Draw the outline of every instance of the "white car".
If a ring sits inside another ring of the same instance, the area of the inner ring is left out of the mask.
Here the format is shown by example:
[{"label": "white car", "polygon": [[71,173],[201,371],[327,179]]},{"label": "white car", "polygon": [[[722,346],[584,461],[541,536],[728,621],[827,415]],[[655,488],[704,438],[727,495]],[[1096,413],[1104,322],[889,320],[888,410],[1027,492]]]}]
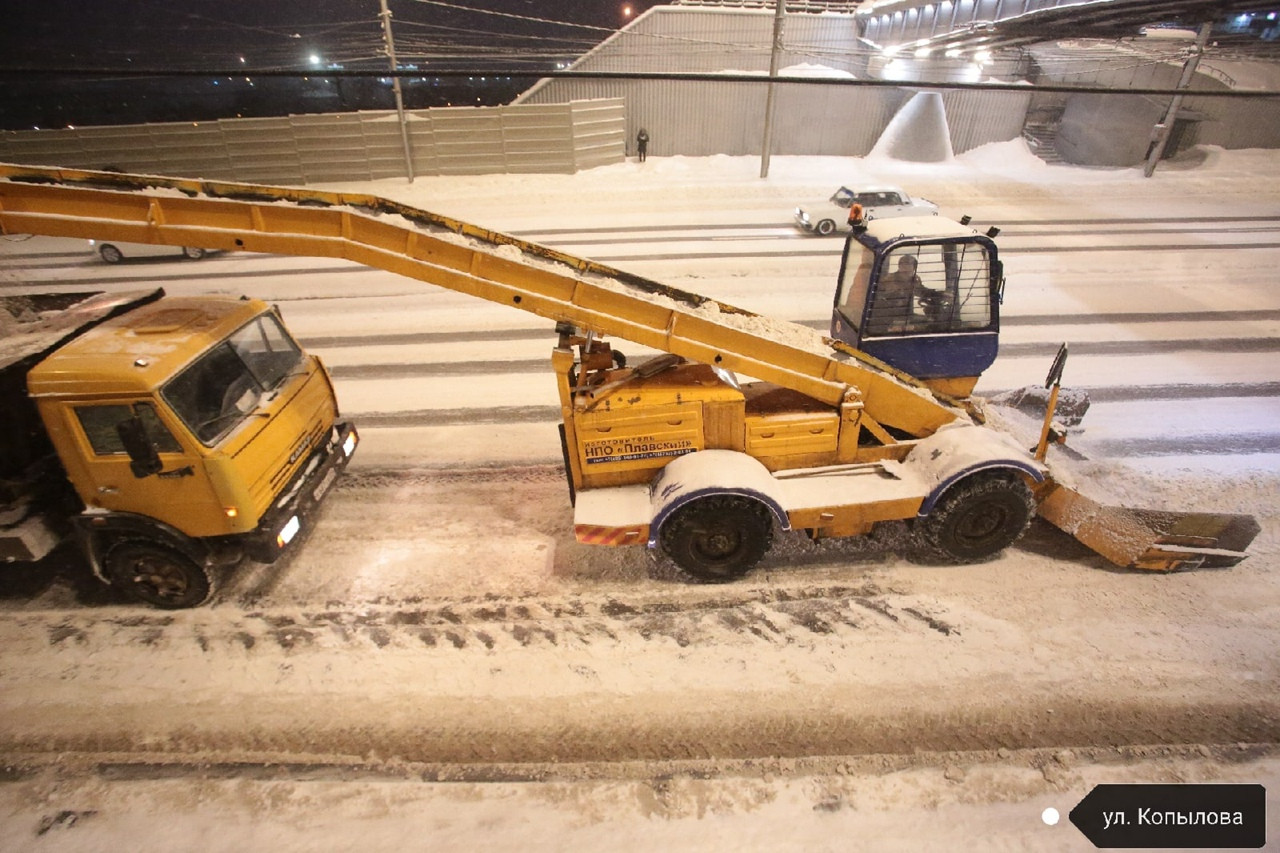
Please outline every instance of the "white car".
[{"label": "white car", "polygon": [[104,262],[115,264],[127,259],[168,256],[183,257],[194,260],[202,259],[208,254],[205,249],[194,247],[181,247],[157,244],[100,241],[89,239],[90,250],[97,254]]},{"label": "white car", "polygon": [[800,229],[819,235],[826,236],[838,230],[849,230],[849,213],[854,204],[861,205],[865,220],[905,216],[938,215],[938,206],[928,200],[910,197],[905,191],[896,187],[862,187],[856,190],[841,186],[828,200],[807,207],[797,207],[795,211],[795,223]]}]

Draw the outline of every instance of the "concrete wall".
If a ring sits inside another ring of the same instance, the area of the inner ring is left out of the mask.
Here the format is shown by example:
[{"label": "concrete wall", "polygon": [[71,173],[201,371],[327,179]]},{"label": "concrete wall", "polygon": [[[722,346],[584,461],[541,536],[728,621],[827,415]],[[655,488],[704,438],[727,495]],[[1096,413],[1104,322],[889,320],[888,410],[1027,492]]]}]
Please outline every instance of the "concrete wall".
[{"label": "concrete wall", "polygon": [[[618,98],[626,103],[628,147],[632,152],[637,131],[643,126],[650,135],[649,153],[659,156],[757,155],[761,153],[774,15],[769,3],[759,9],[655,6],[575,63],[572,70],[591,72],[673,72],[759,74],[759,82],[721,80],[545,79],[518,98],[519,103],[556,103],[574,99]],[[773,144],[774,154],[864,156],[870,152],[896,113],[917,89],[846,86],[850,80],[876,78],[869,62],[878,55],[860,36],[860,15],[829,13],[787,15],[779,69],[820,78],[816,84],[777,84]],[[944,94],[953,151],[961,153],[981,145],[1020,137],[1029,94],[949,91]]]}]

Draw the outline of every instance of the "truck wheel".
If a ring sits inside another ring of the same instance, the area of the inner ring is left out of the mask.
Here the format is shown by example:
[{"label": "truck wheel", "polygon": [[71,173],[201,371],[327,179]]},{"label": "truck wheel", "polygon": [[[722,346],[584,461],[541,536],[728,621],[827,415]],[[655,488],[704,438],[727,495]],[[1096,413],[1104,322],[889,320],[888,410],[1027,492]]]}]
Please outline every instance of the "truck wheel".
[{"label": "truck wheel", "polygon": [[1029,487],[1016,474],[975,475],[952,487],[931,513],[919,523],[925,541],[934,549],[957,562],[974,562],[996,554],[1020,538],[1026,529],[1034,512],[1034,501]]},{"label": "truck wheel", "polygon": [[685,572],[698,582],[723,583],[739,578],[757,564],[772,544],[773,519],[768,509],[758,501],[735,496],[719,495],[696,500],[680,508],[662,525],[660,542],[663,552]]},{"label": "truck wheel", "polygon": [[198,606],[209,597],[211,590],[210,580],[203,568],[190,559],[174,550],[163,546],[140,542],[125,542],[112,548],[107,554],[104,562],[107,575],[113,584],[139,600],[162,609],[178,609]]},{"label": "truck wheel", "polygon": [[836,225],[834,221],[829,219],[823,219],[817,223],[815,231],[822,236],[828,236],[834,232],[836,228]]}]

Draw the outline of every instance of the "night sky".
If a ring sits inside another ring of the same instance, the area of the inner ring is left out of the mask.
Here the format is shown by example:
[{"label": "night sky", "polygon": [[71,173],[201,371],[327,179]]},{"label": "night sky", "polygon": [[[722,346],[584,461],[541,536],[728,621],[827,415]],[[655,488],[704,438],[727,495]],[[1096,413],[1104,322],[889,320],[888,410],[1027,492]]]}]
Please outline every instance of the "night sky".
[{"label": "night sky", "polygon": [[[74,67],[111,69],[152,68],[238,71],[304,69],[314,66],[312,56],[353,69],[385,67],[378,0],[5,0],[0,39],[0,68],[56,70]],[[577,57],[628,22],[623,8],[630,5],[635,15],[656,3],[648,0],[389,0],[398,59],[407,63],[473,67],[515,62],[540,67],[548,60]]]},{"label": "night sky", "polygon": [[[393,105],[391,87],[372,73],[388,70],[378,0],[3,0],[0,30],[0,130],[194,120],[320,112],[388,109]],[[584,54],[659,0],[388,0],[398,64],[415,75],[404,79],[406,107],[506,104],[543,74]],[[338,67],[346,74],[370,72],[363,77],[326,76]],[[269,77],[265,72],[298,72],[294,77]],[[473,69],[490,76],[466,76]]]}]

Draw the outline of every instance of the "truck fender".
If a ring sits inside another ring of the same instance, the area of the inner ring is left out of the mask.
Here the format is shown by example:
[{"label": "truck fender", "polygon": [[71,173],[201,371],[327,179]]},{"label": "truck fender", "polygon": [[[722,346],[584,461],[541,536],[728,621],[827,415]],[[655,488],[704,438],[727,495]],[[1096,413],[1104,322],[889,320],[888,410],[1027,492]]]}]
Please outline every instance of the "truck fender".
[{"label": "truck fender", "polygon": [[789,517],[782,505],[777,481],[764,465],[750,455],[730,450],[704,450],[680,456],[663,468],[651,485],[651,500],[652,514],[649,530],[648,547],[655,548],[662,525],[673,512],[692,501],[715,495],[730,495],[747,497],[758,501],[768,508],[782,529],[790,529]]},{"label": "truck fender", "polygon": [[1044,482],[1047,470],[1009,436],[981,426],[961,423],[943,428],[918,443],[901,465],[936,485],[928,492],[918,511],[919,517],[927,516],[952,486],[977,473],[989,471],[1006,471],[1027,477],[1037,483]]},{"label": "truck fender", "polygon": [[204,540],[194,539],[171,526],[142,515],[112,512],[83,514],[73,518],[77,539],[96,577],[104,582],[109,582],[102,563],[103,557],[112,546],[123,540],[135,540],[155,543],[171,548],[207,568],[219,562],[215,550]]}]

